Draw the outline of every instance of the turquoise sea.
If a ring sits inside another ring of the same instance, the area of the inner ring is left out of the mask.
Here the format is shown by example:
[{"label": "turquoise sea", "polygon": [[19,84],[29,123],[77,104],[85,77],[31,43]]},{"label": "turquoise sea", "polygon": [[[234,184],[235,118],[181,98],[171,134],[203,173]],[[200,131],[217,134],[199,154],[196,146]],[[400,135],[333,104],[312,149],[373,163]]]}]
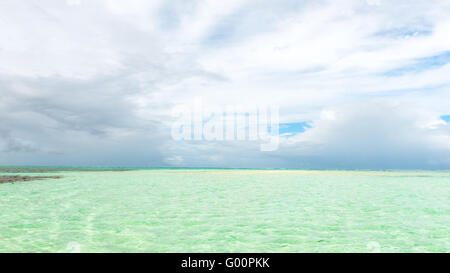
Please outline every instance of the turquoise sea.
[{"label": "turquoise sea", "polygon": [[[37,176],[62,175],[62,179],[54,179],[0,184],[0,252],[450,252],[450,171],[324,171],[268,170],[178,169],[144,169],[128,171],[83,171],[72,169],[56,172],[43,172],[16,173],[20,175]],[[15,173],[0,173],[0,175],[15,175]]]}]

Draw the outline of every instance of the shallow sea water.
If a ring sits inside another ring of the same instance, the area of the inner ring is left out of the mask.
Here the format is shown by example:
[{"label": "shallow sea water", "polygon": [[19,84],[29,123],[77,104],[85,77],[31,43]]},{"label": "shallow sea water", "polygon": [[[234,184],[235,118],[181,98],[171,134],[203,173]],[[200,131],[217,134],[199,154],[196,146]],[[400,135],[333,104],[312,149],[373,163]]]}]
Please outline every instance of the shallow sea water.
[{"label": "shallow sea water", "polygon": [[[390,171],[384,172],[366,171],[229,170],[173,169],[155,169],[120,172],[64,172],[56,175],[64,175],[62,179],[41,180],[0,185],[0,252],[450,252],[450,171]],[[55,175],[55,173],[21,173],[20,175]]]}]

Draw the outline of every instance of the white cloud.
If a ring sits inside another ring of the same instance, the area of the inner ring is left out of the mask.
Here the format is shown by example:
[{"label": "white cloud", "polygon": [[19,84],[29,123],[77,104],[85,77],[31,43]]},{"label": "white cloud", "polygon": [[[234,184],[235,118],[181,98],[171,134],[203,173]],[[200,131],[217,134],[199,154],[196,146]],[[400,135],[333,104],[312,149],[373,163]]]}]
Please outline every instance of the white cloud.
[{"label": "white cloud", "polygon": [[339,105],[322,111],[320,117],[314,121],[313,127],[302,133],[287,137],[281,137],[280,147],[277,151],[269,153],[260,151],[259,142],[241,141],[213,142],[167,142],[165,149],[168,153],[183,157],[185,166],[234,167],[292,168],[371,169],[447,169],[450,162],[450,127],[448,123],[439,122],[439,119],[431,116],[423,109],[404,105],[395,101],[383,99]]},{"label": "white cloud", "polygon": [[[371,165],[376,165],[380,168],[443,168],[448,165],[450,158],[450,138],[447,124],[438,123],[438,119],[426,119],[426,113],[421,113],[422,109],[413,108],[389,101],[383,100],[341,106],[333,110],[332,118],[327,114],[315,122],[314,128],[289,139],[286,145],[299,156],[314,156],[330,162],[328,164],[342,167],[363,168],[371,168]],[[424,125],[434,124],[431,128]]]}]

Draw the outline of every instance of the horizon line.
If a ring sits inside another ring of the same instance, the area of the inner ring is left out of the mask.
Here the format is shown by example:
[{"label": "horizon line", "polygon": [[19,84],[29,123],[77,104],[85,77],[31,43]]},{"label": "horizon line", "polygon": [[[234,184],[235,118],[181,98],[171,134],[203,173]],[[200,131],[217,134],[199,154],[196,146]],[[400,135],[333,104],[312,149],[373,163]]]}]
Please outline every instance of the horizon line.
[{"label": "horizon line", "polygon": [[75,169],[88,168],[93,169],[97,168],[112,169],[131,169],[129,170],[138,169],[208,169],[241,170],[286,170],[309,171],[450,171],[450,169],[387,169],[375,169],[353,168],[344,168],[340,169],[336,168],[332,168],[328,169],[324,168],[313,168],[309,169],[293,168],[263,168],[241,167],[194,167],[172,166],[161,166],[145,167],[141,167],[133,166],[135,167],[111,166],[65,166],[43,165],[0,165],[0,168],[16,167],[29,168],[71,168]]}]

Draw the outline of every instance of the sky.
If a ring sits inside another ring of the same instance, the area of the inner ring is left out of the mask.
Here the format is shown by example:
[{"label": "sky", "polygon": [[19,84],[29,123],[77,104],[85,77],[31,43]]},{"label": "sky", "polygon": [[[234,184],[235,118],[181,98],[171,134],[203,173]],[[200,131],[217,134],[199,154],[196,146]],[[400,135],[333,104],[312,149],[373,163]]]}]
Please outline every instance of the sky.
[{"label": "sky", "polygon": [[[346,1],[256,0],[192,0],[126,0],[1,0],[0,5],[0,165],[35,165],[58,166],[278,168],[319,169],[450,169],[450,5],[450,1],[435,0],[425,1],[350,0]],[[250,105],[279,107],[280,136],[278,148],[272,151],[260,151],[260,141],[241,140],[217,141],[172,139],[171,130],[175,120],[173,109],[178,105],[190,105],[200,97],[203,106]]]}]

